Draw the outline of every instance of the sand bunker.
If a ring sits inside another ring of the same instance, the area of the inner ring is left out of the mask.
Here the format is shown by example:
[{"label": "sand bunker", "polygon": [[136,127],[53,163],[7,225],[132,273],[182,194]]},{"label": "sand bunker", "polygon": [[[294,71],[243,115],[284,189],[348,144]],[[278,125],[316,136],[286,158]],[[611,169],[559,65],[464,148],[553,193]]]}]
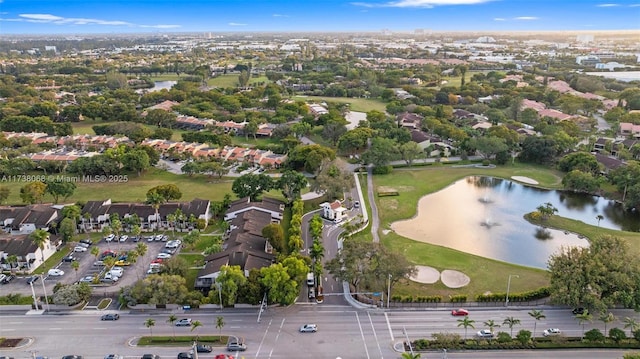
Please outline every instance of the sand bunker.
[{"label": "sand bunker", "polygon": [[416,266],[417,270],[416,274],[409,279],[419,283],[429,284],[433,284],[437,282],[440,278],[440,272],[434,268],[431,267],[418,265]]},{"label": "sand bunker", "polygon": [[519,182],[536,185],[539,184],[537,181],[532,179],[528,177],[520,176],[513,176],[510,178]]},{"label": "sand bunker", "polygon": [[444,285],[450,288],[460,288],[465,286],[470,283],[470,278],[463,273],[455,270],[443,270],[440,276],[441,281]]}]

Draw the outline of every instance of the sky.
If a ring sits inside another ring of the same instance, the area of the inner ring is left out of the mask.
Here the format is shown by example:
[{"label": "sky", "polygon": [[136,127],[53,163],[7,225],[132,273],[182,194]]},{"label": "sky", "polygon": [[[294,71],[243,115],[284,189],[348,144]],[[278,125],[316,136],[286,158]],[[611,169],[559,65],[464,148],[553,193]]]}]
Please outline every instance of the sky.
[{"label": "sky", "polygon": [[383,29],[394,31],[411,31],[418,29],[437,31],[558,31],[635,30],[640,29],[640,0],[126,0],[0,0],[0,34],[62,34],[166,32],[306,32],[379,31]]}]

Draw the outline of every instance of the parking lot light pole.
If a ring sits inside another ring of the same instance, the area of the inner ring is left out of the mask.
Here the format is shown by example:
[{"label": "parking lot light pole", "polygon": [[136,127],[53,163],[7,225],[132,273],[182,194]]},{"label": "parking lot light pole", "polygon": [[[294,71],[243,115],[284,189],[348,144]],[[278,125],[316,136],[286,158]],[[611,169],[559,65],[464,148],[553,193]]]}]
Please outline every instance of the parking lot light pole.
[{"label": "parking lot light pole", "polygon": [[35,309],[37,310],[39,309],[37,301],[37,299],[33,285],[33,282],[31,282],[29,283],[32,291],[33,301],[34,301]]},{"label": "parking lot light pole", "polygon": [[222,311],[223,306],[221,292],[222,287],[221,283],[217,282],[216,281],[217,290],[218,288],[219,297],[220,311]]},{"label": "parking lot light pole", "polygon": [[390,288],[392,275],[390,274],[388,274],[388,280],[387,297],[387,308],[389,308],[390,302]]},{"label": "parking lot light pole", "polygon": [[520,276],[511,274],[508,278],[508,282],[506,295],[505,306],[508,306],[509,300],[509,296],[510,286],[511,278],[514,277],[520,278],[518,277]]},{"label": "parking lot light pole", "polygon": [[47,293],[46,288],[44,281],[44,277],[43,274],[40,274],[42,284],[45,298],[45,301],[47,310],[48,312],[50,308],[49,306]]}]

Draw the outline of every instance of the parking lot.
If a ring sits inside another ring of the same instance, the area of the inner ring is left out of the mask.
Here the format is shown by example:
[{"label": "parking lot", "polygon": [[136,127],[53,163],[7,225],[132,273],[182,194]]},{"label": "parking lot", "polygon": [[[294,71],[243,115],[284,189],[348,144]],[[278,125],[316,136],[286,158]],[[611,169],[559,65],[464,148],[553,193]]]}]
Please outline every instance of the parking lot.
[{"label": "parking lot", "polygon": [[[64,275],[51,275],[45,274],[32,284],[37,296],[44,295],[41,281],[43,279],[48,295],[51,295],[54,285],[59,282],[69,284],[77,282],[86,277],[95,277],[104,278],[105,266],[95,264],[102,254],[108,252],[115,253],[116,259],[130,251],[135,250],[139,243],[144,243],[147,247],[147,251],[144,256],[138,257],[135,262],[125,261],[131,264],[121,267],[124,269],[121,277],[115,282],[101,282],[97,285],[93,282],[89,283],[94,289],[94,293],[102,293],[106,295],[118,293],[121,287],[130,285],[146,276],[151,262],[157,258],[158,254],[164,250],[167,243],[170,239],[170,234],[153,234],[143,234],[138,239],[129,237],[124,241],[114,240],[108,241],[103,238],[98,242],[88,246],[86,251],[73,251],[78,243],[69,243],[64,250],[69,251],[74,260],[68,258],[63,260],[52,268],[64,272]],[[23,295],[31,295],[31,288],[25,277],[17,277],[8,283],[0,286],[0,295],[5,295],[11,293],[19,293]],[[91,254],[92,247],[99,247],[98,257]],[[73,261],[80,263],[76,271],[72,265]]]}]

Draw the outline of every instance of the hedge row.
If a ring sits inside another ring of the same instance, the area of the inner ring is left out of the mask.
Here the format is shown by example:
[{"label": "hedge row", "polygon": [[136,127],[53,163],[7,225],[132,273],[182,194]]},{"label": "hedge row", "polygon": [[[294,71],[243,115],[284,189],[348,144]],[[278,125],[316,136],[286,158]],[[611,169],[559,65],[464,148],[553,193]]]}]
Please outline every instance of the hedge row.
[{"label": "hedge row", "polygon": [[465,303],[467,300],[467,295],[453,295],[455,296],[450,296],[450,302],[453,303]]},{"label": "hedge row", "polygon": [[378,195],[378,197],[395,196],[399,196],[399,192],[395,191],[391,191],[381,192],[379,190]]},{"label": "hedge row", "polygon": [[[540,299],[545,298],[550,296],[550,289],[547,287],[543,287],[532,291],[521,293],[509,293],[509,301],[514,302],[526,302]],[[506,293],[492,293],[490,294],[481,294],[475,297],[477,302],[502,302],[506,301]]]},{"label": "hedge row", "polygon": [[411,296],[392,296],[391,299],[393,302],[402,303],[438,303],[442,302],[442,296],[436,295],[434,296],[419,296],[415,297]]}]

